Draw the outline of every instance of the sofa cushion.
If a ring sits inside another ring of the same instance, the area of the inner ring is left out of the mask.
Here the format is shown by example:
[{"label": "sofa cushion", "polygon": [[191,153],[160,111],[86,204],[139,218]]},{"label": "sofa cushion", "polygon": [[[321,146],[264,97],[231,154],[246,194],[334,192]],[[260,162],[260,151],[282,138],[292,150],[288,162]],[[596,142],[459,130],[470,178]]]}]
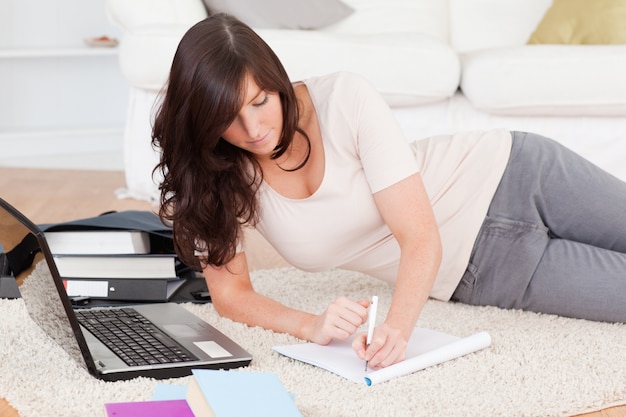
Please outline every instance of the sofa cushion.
[{"label": "sofa cushion", "polygon": [[125,30],[136,27],[149,24],[184,24],[189,26],[207,17],[207,12],[201,0],[178,0],[174,1],[168,0],[106,0],[105,7],[105,11],[109,20],[115,25]]},{"label": "sofa cushion", "polygon": [[460,77],[460,63],[457,54],[445,43],[429,36],[415,33],[387,33],[355,35],[328,33],[321,31],[291,31],[264,29],[258,29],[258,33],[278,55],[292,80],[300,80],[315,76],[341,71],[348,71],[363,75],[381,92],[388,103],[393,106],[403,106],[420,104],[449,98],[457,90]]},{"label": "sofa cushion", "polygon": [[626,112],[626,84],[623,79],[626,72],[626,45],[528,45],[526,46],[491,49],[464,54],[461,59],[463,69],[461,83],[461,89],[475,107],[494,114],[515,115],[584,115],[623,116]]},{"label": "sofa cushion", "polygon": [[353,9],[340,0],[239,0],[235,1],[229,0],[203,0],[210,14],[221,13],[231,14],[254,28],[315,29],[327,26],[343,19],[352,13]]},{"label": "sofa cushion", "polygon": [[529,40],[528,44],[626,44],[626,0],[555,0],[553,4],[548,10]]},{"label": "sofa cushion", "polygon": [[499,47],[524,45],[551,4],[553,0],[448,0],[449,4],[450,28],[450,38],[451,44],[455,50],[462,53],[476,50]]},{"label": "sofa cushion", "polygon": [[437,0],[343,0],[355,10],[353,14],[338,22],[323,29],[324,31],[348,34],[358,34],[397,33],[401,32],[426,34],[446,42],[449,41],[448,6],[447,1]]}]

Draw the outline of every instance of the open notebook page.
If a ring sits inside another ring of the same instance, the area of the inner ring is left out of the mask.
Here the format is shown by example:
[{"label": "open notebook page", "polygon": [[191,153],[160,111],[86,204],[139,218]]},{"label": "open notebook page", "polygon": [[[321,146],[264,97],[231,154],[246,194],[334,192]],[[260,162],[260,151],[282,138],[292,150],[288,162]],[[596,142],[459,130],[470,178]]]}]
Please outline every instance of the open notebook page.
[{"label": "open notebook page", "polygon": [[279,353],[297,360],[311,364],[335,373],[354,382],[372,385],[454,359],[461,356],[486,348],[491,344],[491,339],[488,333],[482,332],[463,338],[423,328],[415,328],[407,347],[406,360],[379,370],[366,370],[364,362],[357,357],[351,346],[352,338],[344,341],[333,341],[327,345],[320,345],[311,343],[277,346],[272,348]]}]

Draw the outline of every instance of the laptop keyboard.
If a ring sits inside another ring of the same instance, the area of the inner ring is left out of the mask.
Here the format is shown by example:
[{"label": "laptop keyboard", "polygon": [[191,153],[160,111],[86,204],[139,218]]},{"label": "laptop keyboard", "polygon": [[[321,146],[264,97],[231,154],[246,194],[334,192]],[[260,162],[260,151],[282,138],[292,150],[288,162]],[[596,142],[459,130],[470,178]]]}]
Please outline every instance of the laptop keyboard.
[{"label": "laptop keyboard", "polygon": [[130,366],[153,365],[193,361],[198,360],[195,356],[182,347],[143,316],[131,308],[117,309],[80,310],[76,311],[79,322],[90,332]]}]

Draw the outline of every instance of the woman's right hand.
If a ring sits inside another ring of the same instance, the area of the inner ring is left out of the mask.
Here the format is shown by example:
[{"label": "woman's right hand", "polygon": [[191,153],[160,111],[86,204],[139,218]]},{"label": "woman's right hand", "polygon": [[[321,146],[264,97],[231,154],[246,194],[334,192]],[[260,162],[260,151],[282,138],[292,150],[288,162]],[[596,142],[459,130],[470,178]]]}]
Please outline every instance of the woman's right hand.
[{"label": "woman's right hand", "polygon": [[359,327],[366,322],[370,300],[365,300],[353,301],[345,297],[339,297],[330,304],[322,314],[315,316],[311,332],[309,339],[313,342],[323,345],[330,343],[334,339],[345,340],[355,333]]},{"label": "woman's right hand", "polygon": [[341,296],[331,303],[322,314],[317,315],[288,307],[277,301],[257,293],[254,289],[251,282],[245,252],[241,252],[225,266],[218,267],[208,266],[204,267],[204,276],[213,301],[213,306],[220,316],[252,326],[256,326],[282,333],[288,333],[298,338],[325,345],[335,338],[342,340],[349,338],[367,319],[367,310],[370,300],[353,301]]}]

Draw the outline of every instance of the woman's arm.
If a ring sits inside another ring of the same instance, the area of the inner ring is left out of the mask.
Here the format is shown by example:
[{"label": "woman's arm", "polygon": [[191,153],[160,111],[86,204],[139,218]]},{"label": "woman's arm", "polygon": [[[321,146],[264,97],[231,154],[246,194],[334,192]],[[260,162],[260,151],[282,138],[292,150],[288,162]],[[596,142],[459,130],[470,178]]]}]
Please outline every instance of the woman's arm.
[{"label": "woman's arm", "polygon": [[370,345],[366,350],[365,335],[360,335],[354,340],[353,346],[358,356],[368,361],[373,368],[387,366],[404,359],[408,340],[416,324],[419,315],[428,298],[440,264],[442,249],[437,225],[431,205],[420,175],[415,174],[399,182],[374,194],[377,206],[384,220],[399,244],[401,252],[398,274],[391,306],[383,325],[376,328]]},{"label": "woman's arm", "polygon": [[312,341],[321,344],[328,344],[333,338],[346,339],[351,335],[366,321],[368,301],[355,302],[343,297],[336,299],[320,316],[293,309],[256,292],[251,283],[245,252],[237,253],[233,260],[226,265],[221,267],[207,266],[204,270],[204,274],[211,296],[214,307],[220,315],[251,326],[258,326],[278,332],[290,334],[301,339]]}]

